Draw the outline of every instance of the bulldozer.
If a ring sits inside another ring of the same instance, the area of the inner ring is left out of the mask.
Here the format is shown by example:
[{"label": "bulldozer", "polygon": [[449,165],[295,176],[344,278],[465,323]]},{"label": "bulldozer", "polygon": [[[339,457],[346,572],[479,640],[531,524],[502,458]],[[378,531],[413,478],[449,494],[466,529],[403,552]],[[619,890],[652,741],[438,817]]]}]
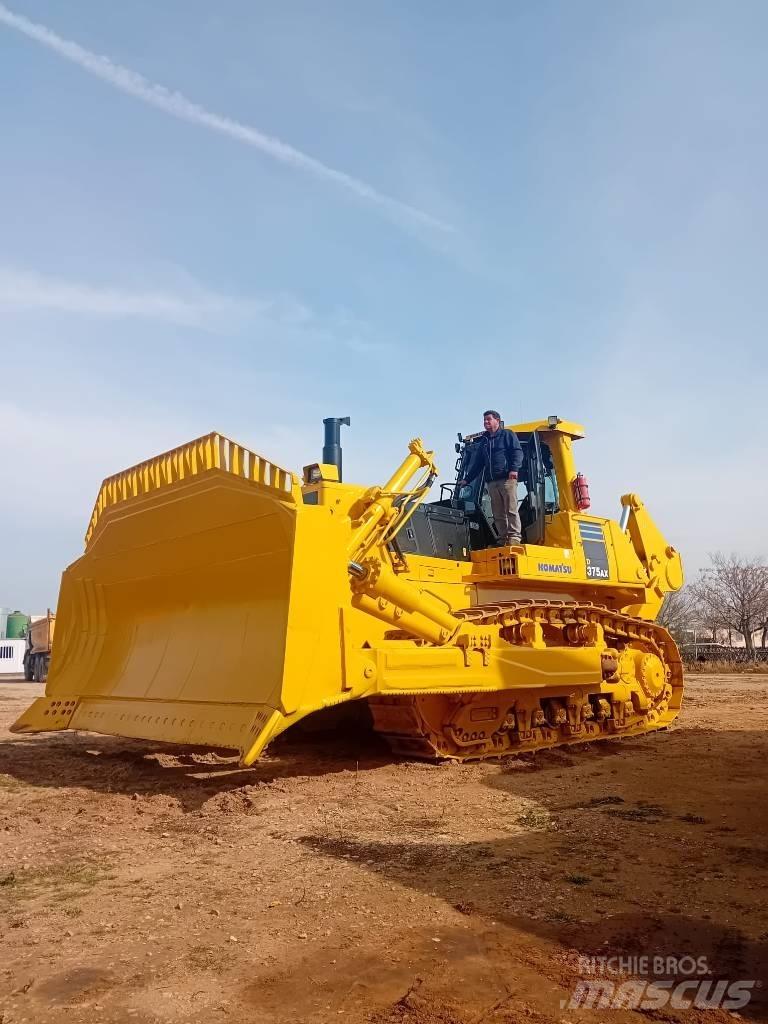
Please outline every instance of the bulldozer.
[{"label": "bulldozer", "polygon": [[522,541],[509,545],[494,533],[484,469],[469,485],[463,481],[480,434],[458,435],[455,481],[440,486],[439,498],[427,501],[439,476],[434,454],[414,438],[402,463],[383,486],[357,486],[342,479],[340,429],[349,419],[327,418],[323,461],[305,466],[301,477],[214,432],[107,478],[101,486],[87,530],[84,554],[63,572],[55,640],[45,691],[12,726],[17,734],[69,729],[239,751],[241,765],[251,765],[273,739],[313,713],[352,701],[366,701],[376,730],[399,756],[465,760],[493,758],[562,745],[645,734],[668,726],[680,712],[683,685],[682,661],[670,633],[654,622],[666,594],[683,586],[682,557],[665,540],[637,494],[623,495],[619,522],[590,514],[586,478],[575,470],[574,445],[585,433],[579,424],[551,417],[512,426],[524,453],[519,477]]}]

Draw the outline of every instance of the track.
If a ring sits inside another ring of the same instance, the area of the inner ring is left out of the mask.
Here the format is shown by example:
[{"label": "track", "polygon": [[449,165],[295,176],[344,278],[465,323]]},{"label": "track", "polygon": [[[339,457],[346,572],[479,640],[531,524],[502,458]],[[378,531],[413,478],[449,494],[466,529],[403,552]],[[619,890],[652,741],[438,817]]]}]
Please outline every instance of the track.
[{"label": "track", "polygon": [[552,687],[528,689],[524,687],[480,693],[431,693],[422,695],[374,697],[369,701],[376,731],[385,738],[393,752],[410,757],[473,760],[602,739],[641,734],[668,726],[680,711],[683,683],[682,664],[674,641],[663,627],[588,603],[527,600],[471,607],[455,614],[476,625],[499,627],[501,641],[516,646],[538,644],[568,648],[592,646],[601,651],[603,685],[591,688],[569,687],[554,679]]}]

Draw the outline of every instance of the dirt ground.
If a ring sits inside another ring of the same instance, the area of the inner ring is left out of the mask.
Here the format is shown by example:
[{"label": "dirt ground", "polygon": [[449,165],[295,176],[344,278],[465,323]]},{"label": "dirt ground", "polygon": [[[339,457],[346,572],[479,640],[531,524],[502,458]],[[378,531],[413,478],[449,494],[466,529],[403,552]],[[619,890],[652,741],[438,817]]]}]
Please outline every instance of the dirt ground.
[{"label": "dirt ground", "polygon": [[[231,757],[81,733],[16,738],[6,729],[41,687],[0,681],[0,1023],[7,1024],[62,1022],[181,1024],[196,1022],[370,1022],[374,1024],[574,1024],[607,1020],[705,1021],[768,1020],[768,861],[766,764],[768,760],[768,675],[693,677],[679,725],[670,732],[479,765],[429,764],[393,759],[370,735],[284,737],[255,768],[241,771]],[[756,980],[751,1004],[735,1013],[724,1009],[594,1010],[566,1006],[583,969],[578,956],[685,956],[705,957],[713,978]]]}]

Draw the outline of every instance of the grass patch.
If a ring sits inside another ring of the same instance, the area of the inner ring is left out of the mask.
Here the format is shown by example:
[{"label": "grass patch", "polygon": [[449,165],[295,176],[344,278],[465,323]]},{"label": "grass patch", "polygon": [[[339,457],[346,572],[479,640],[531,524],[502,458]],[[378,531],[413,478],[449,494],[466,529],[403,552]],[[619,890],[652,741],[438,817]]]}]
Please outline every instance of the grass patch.
[{"label": "grass patch", "polygon": [[212,971],[221,972],[233,964],[234,958],[229,950],[214,946],[197,945],[191,949],[185,958],[187,964],[194,969],[204,971]]},{"label": "grass patch", "polygon": [[3,774],[0,774],[0,790],[8,792],[14,792],[19,791],[25,788],[23,783],[11,776]]},{"label": "grass patch", "polygon": [[536,807],[531,807],[524,811],[516,820],[516,824],[526,828],[538,830],[548,829],[553,827],[552,819],[548,811],[544,809]]},{"label": "grass patch", "polygon": [[546,914],[545,919],[551,922],[558,923],[573,923],[576,919],[573,915],[564,910],[557,909]]},{"label": "grass patch", "polygon": [[583,874],[573,873],[565,876],[565,880],[571,884],[577,886],[583,886],[591,883],[592,879],[591,877]]},{"label": "grass patch", "polygon": [[627,809],[618,809],[614,807],[606,809],[605,813],[629,821],[634,821],[652,823],[656,823],[668,815],[663,808],[654,804],[640,804],[635,807]]},{"label": "grass patch", "polygon": [[13,870],[0,878],[0,899],[7,901],[29,900],[45,895],[56,901],[66,901],[86,895],[102,880],[111,877],[106,864],[92,861],[72,861],[26,870]]}]

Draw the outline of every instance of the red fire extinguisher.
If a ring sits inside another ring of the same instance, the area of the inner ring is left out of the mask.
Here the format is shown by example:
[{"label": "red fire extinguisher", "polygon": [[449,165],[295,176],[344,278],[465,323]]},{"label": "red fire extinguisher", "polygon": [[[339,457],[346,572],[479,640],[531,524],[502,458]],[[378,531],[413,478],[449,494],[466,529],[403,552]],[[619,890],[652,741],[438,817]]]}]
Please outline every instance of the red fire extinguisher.
[{"label": "red fire extinguisher", "polygon": [[582,473],[578,473],[573,481],[573,491],[576,504],[579,510],[585,510],[589,508],[591,503],[590,500],[588,480]]}]

